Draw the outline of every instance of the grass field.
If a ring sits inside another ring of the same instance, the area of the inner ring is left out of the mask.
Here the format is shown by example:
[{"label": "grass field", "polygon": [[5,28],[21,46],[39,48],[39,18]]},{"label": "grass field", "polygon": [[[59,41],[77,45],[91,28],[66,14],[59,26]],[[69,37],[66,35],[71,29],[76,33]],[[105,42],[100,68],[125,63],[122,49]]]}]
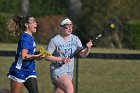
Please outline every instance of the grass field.
[{"label": "grass field", "polygon": [[[140,93],[140,60],[120,60],[114,59],[116,60],[104,59],[88,59],[84,58],[86,59],[79,59],[79,77],[78,86],[79,84],[78,90],[79,92],[77,93]],[[36,64],[38,76],[38,84],[40,93],[51,93],[52,91],[53,86],[50,80],[49,75],[49,62],[42,61],[38,62],[37,60]],[[0,88],[9,88],[9,80],[6,75],[11,64],[14,59],[14,57],[0,57]],[[101,52],[108,53],[140,53],[140,51],[132,50],[120,49],[122,50],[116,49],[102,49],[96,48],[91,51],[93,52],[98,52],[103,53]],[[14,46],[10,44],[8,45],[12,47],[13,48],[4,47],[4,45],[2,44],[4,48],[0,48],[0,50],[5,49],[10,50],[14,50],[16,46],[15,44]],[[28,93],[26,89],[24,87],[23,89],[23,93]],[[74,86],[75,84],[75,77],[74,79]]]}]

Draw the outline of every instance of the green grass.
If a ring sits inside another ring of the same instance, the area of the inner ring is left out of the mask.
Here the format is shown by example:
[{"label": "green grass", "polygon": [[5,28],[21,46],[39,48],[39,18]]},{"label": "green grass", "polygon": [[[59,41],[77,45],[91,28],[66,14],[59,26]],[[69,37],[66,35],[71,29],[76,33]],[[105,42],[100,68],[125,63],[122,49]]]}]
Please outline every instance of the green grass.
[{"label": "green grass", "polygon": [[139,66],[140,64],[139,60],[101,60],[91,59],[93,60],[85,59],[81,59],[79,63],[80,63],[79,68],[79,93],[140,93],[140,88],[139,90],[140,84],[140,75],[139,70],[140,70]]},{"label": "green grass", "polygon": [[[78,90],[79,92],[77,93],[140,93],[140,60],[121,60],[113,59],[115,60],[105,59],[79,59],[79,75],[78,86],[79,84]],[[50,79],[49,74],[49,62],[46,62],[42,60],[43,61],[38,62],[38,60],[36,63],[36,67],[38,75],[38,84],[40,93],[52,93],[52,90],[53,86]],[[7,75],[8,70],[12,63],[14,59],[14,57],[0,57],[0,88],[8,88],[9,90],[9,80],[6,75]],[[103,49],[96,48],[92,49],[92,52],[101,53],[140,53],[140,51],[124,49],[118,50],[120,49]],[[2,46],[3,48],[0,47],[0,50],[15,50],[16,48],[16,44],[8,44],[8,47],[6,47],[3,43]],[[27,93],[27,91],[24,87],[23,89],[23,93]],[[75,77],[74,79],[74,86],[75,84]],[[1,47],[1,43],[0,45]]]},{"label": "green grass", "polygon": [[[50,80],[49,75],[49,66],[50,62],[41,61],[37,61],[36,64],[36,68],[37,72],[38,76],[37,74],[38,82],[39,89],[41,92],[39,93],[48,93],[49,90],[51,92],[52,91],[52,87],[53,87]],[[7,73],[9,69],[9,68],[11,65],[14,59],[14,57],[0,57],[0,79],[1,77],[0,82],[0,88],[8,88],[9,90],[9,79],[7,77]],[[23,92],[23,93],[27,93],[27,91],[24,87]]]},{"label": "green grass", "polygon": [[[79,87],[78,89],[79,93],[140,93],[140,88],[139,90],[140,84],[140,72],[139,74],[140,69],[139,67],[140,63],[139,60],[112,60],[94,59],[80,59],[79,62]],[[49,77],[49,62],[41,61],[40,62],[36,62],[38,77],[38,84],[40,93],[51,93],[53,86]],[[1,76],[0,84],[0,88],[9,88],[9,80],[6,75],[11,64],[14,58],[12,57],[6,58],[8,57],[0,57],[0,78]],[[27,93],[27,91],[24,87],[23,92],[23,93]],[[75,84],[75,80],[74,78],[74,82]]]}]

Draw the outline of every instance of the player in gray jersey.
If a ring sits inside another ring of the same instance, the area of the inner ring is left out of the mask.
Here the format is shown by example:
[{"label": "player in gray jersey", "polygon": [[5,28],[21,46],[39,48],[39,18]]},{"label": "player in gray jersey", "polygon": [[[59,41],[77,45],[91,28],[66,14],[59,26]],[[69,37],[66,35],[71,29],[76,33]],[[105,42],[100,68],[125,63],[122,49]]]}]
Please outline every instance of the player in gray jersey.
[{"label": "player in gray jersey", "polygon": [[[54,88],[53,93],[74,93],[74,91],[72,81],[73,77],[74,63],[74,58],[70,59],[69,58],[71,54],[72,54],[78,49],[82,48],[82,44],[80,40],[77,36],[72,34],[73,26],[73,25],[70,19],[66,18],[60,22],[60,34],[57,35],[51,39],[48,45],[47,50],[49,52],[53,54],[54,56],[62,58],[65,58],[64,62],[65,64],[62,62],[53,61],[50,66],[50,75],[51,79],[54,84]],[[90,50],[92,46],[93,45],[91,41],[90,41],[86,44],[87,46],[88,47],[80,52],[81,57],[86,57],[89,53]],[[49,57],[46,59],[49,60]],[[52,60],[51,57],[50,59]],[[66,59],[67,58],[69,59]]]}]

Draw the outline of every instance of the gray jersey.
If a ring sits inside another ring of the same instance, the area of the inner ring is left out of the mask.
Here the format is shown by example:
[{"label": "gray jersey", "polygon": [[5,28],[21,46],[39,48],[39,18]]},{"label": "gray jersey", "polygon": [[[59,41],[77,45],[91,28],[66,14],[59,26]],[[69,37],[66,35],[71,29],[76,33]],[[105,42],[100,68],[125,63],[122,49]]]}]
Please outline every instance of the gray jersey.
[{"label": "gray jersey", "polygon": [[[61,35],[57,35],[53,38],[51,39],[48,45],[47,50],[47,51],[51,53],[55,56],[65,58],[63,57],[68,57],[72,54],[78,49],[82,47],[82,44],[79,38],[76,36],[72,34],[71,34],[69,38],[66,40],[65,41]],[[63,65],[66,71],[67,70],[69,72],[73,71],[74,67],[74,58],[72,58],[70,63],[69,61],[68,63]]]}]

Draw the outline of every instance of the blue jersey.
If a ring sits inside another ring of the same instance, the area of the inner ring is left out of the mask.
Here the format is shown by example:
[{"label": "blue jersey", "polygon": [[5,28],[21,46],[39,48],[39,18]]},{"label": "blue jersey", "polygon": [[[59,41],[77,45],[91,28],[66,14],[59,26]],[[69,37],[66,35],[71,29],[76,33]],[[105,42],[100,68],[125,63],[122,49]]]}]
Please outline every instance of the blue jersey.
[{"label": "blue jersey", "polygon": [[21,53],[22,49],[27,49],[28,50],[28,54],[29,54],[33,55],[35,51],[36,47],[36,45],[34,41],[34,38],[30,35],[26,33],[23,33],[20,38],[20,39],[18,43],[17,51],[14,64],[13,65],[15,68],[20,69],[24,69],[28,70],[32,69],[30,70],[34,69],[34,63],[35,65],[34,60],[29,60],[23,61],[21,58]]},{"label": "blue jersey", "polygon": [[[28,76],[29,77],[31,75],[35,75],[36,77],[35,67],[35,63],[33,59],[31,60],[22,60],[21,53],[21,52],[23,49],[27,49],[28,50],[28,54],[34,55],[33,54],[35,53],[36,45],[33,37],[27,33],[25,32],[22,34],[21,34],[18,44],[17,50],[15,58],[15,60],[12,65],[9,71],[8,75],[11,77],[12,76],[13,78],[13,76],[19,79],[26,80]],[[28,75],[24,75],[26,74],[27,71],[28,73],[30,72],[32,73]],[[16,73],[18,72],[18,74],[14,74]],[[23,76],[25,77],[20,77]],[[26,72],[24,72],[25,70]]]}]

